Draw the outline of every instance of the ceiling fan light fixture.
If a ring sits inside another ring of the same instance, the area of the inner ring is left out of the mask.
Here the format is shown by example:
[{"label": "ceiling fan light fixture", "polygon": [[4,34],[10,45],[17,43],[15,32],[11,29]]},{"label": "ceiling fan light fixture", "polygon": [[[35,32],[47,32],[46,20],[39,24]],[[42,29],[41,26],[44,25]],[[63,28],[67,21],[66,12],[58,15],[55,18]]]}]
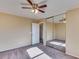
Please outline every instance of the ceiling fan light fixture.
[{"label": "ceiling fan light fixture", "polygon": [[36,14],[38,13],[38,9],[32,9],[32,12]]},{"label": "ceiling fan light fixture", "polygon": [[31,7],[21,7],[24,9],[33,9],[30,11],[36,14],[39,12],[44,13],[45,13],[45,11],[41,9],[48,7],[47,6],[46,4],[41,5],[37,5],[40,3],[35,3],[31,1],[33,0],[27,0],[27,1]]},{"label": "ceiling fan light fixture", "polygon": [[35,11],[33,8],[32,10],[33,14]]},{"label": "ceiling fan light fixture", "polygon": [[36,10],[35,8],[35,14],[39,13],[38,12],[37,8]]}]

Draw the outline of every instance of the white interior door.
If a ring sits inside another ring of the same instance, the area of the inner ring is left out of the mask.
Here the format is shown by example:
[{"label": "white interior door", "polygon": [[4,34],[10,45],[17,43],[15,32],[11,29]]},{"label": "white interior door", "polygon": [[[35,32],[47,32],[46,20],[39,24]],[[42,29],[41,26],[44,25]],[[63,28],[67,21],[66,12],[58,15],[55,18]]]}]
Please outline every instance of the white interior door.
[{"label": "white interior door", "polygon": [[35,23],[32,23],[32,44],[36,44],[39,43],[39,24]]}]

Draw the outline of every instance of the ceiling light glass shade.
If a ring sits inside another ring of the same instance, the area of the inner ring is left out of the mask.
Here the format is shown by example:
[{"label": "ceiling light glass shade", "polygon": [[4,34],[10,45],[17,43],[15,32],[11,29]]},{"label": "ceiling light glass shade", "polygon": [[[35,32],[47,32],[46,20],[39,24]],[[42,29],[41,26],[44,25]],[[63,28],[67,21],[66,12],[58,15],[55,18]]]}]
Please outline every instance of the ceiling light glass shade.
[{"label": "ceiling light glass shade", "polygon": [[38,10],[36,9],[32,9],[32,12],[36,14],[38,13]]},{"label": "ceiling light glass shade", "polygon": [[38,12],[37,8],[36,10],[35,8],[35,14],[39,13]]},{"label": "ceiling light glass shade", "polygon": [[33,8],[32,10],[33,14],[35,11]]}]

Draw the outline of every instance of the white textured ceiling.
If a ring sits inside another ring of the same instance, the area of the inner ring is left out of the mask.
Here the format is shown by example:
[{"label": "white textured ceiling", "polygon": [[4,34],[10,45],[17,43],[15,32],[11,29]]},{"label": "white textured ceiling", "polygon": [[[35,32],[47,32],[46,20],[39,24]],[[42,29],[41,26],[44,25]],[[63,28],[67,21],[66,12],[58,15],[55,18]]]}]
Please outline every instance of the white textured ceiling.
[{"label": "white textured ceiling", "polygon": [[[37,19],[44,18],[55,15],[63,13],[68,11],[69,10],[76,8],[78,8],[79,6],[79,0],[49,0],[45,3],[49,6],[45,9],[46,13],[42,14],[42,13],[35,14],[30,11],[32,10],[25,10],[21,8],[23,5],[19,4],[27,1],[25,0],[0,0],[0,12],[4,12],[9,13],[15,15],[26,17]],[[44,0],[34,0],[38,2],[42,1]]]}]

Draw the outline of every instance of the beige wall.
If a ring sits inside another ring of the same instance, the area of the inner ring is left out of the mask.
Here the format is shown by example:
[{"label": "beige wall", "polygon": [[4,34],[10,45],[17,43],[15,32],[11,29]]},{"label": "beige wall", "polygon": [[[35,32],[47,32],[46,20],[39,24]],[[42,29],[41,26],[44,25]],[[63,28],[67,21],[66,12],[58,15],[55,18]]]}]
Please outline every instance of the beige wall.
[{"label": "beige wall", "polygon": [[[32,23],[38,23],[40,22],[30,19],[26,18],[13,15],[2,13],[0,13],[0,52],[3,51],[16,48],[29,45],[31,44],[32,35],[31,32],[32,28],[31,30],[32,26]],[[40,21],[44,23],[44,29],[43,34],[44,44],[45,44],[47,40],[51,40],[53,37],[53,28],[52,23],[48,22],[47,23],[45,19],[45,21],[43,20],[44,21]]]},{"label": "beige wall", "polygon": [[64,40],[66,39],[66,23],[56,23],[55,26],[55,39]]},{"label": "beige wall", "polygon": [[73,10],[72,10],[68,12],[67,13],[67,19],[66,32],[66,53],[73,56],[78,57],[79,57],[79,9],[75,9]]},{"label": "beige wall", "polygon": [[16,47],[26,46],[31,44],[31,25],[32,21],[30,19],[17,16],[11,15],[8,14],[0,13],[0,51],[4,51],[9,49],[18,48]]}]

